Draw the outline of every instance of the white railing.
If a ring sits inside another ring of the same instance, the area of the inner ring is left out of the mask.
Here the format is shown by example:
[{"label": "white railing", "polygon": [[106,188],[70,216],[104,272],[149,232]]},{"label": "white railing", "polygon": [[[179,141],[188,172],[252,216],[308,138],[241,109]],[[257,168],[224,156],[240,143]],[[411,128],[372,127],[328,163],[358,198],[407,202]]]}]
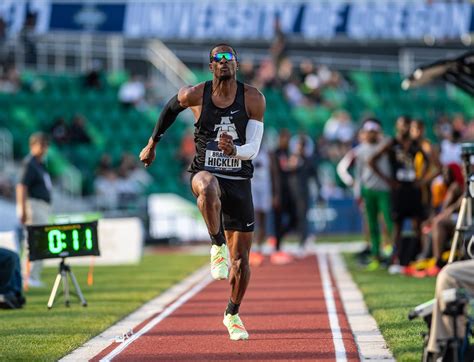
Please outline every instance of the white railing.
[{"label": "white railing", "polygon": [[148,43],[148,59],[170,83],[177,89],[178,89],[187,84],[192,84],[196,82],[196,78],[193,72],[162,42],[156,39]]},{"label": "white railing", "polygon": [[6,129],[2,128],[0,131],[0,171],[5,170],[7,166],[13,162],[13,137],[10,131]]}]

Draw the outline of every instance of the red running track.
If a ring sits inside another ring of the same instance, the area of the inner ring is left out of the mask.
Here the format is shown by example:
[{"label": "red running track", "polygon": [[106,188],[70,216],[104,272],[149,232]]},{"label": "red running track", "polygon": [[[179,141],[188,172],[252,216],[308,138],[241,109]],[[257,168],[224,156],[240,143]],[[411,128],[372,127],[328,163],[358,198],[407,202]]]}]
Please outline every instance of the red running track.
[{"label": "red running track", "polygon": [[[246,341],[229,341],[227,330],[222,323],[223,315],[230,292],[230,287],[227,281],[214,281],[154,327],[131,344],[112,360],[123,361],[174,361],[193,360],[208,361],[212,360],[227,361],[244,360],[248,361],[279,360],[336,361],[334,344],[317,260],[314,255],[286,265],[272,265],[266,260],[259,268],[253,268],[250,284],[240,310],[240,315],[250,335],[250,339]],[[357,348],[343,311],[337,289],[333,287],[336,309],[346,355],[348,361],[359,361]],[[114,344],[92,359],[98,361],[119,345]]]}]

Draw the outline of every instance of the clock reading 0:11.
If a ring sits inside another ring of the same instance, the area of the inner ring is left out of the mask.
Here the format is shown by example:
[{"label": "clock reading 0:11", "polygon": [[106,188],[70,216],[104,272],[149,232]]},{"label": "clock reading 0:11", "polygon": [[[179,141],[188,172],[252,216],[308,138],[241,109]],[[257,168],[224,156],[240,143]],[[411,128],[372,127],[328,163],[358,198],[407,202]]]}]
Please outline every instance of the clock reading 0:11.
[{"label": "clock reading 0:11", "polygon": [[[64,249],[68,249],[68,242],[67,238],[68,234],[57,229],[53,229],[48,232],[48,247],[49,251],[53,254],[60,254]],[[84,232],[85,240],[85,244],[80,242],[82,241],[79,238],[79,230],[73,230],[70,234],[72,237],[72,248],[74,251],[78,251],[84,248],[84,245],[86,250],[93,250],[92,231],[90,228],[85,228]]]}]

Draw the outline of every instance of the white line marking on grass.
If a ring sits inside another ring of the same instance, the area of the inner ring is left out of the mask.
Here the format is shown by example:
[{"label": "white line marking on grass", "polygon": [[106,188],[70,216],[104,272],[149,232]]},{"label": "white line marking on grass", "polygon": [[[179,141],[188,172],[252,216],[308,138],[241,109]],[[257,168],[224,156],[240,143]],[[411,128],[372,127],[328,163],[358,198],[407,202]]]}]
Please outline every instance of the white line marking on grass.
[{"label": "white line marking on grass", "polygon": [[331,264],[333,273],[347,318],[359,351],[359,357],[361,361],[395,361],[395,360],[378,328],[376,321],[369,313],[364,301],[362,294],[353,280],[345,265],[341,256],[339,253],[330,255]]},{"label": "white line marking on grass", "polygon": [[196,294],[206,287],[213,280],[208,273],[208,277],[202,280],[190,290],[183,295],[173,303],[169,306],[159,315],[153,319],[135,334],[117,347],[110,353],[100,360],[102,362],[106,362],[110,361],[126,348],[128,346],[141,336],[149,331],[158,324],[171,314],[182,305]]},{"label": "white line marking on grass", "polygon": [[325,253],[321,253],[317,255],[319,263],[318,263],[320,271],[326,305],[331,329],[337,362],[345,362],[347,361],[345,348],[339,323],[335,301],[332,288],[333,288],[329,272],[327,257]]},{"label": "white line marking on grass", "polygon": [[[201,286],[201,288],[210,283],[209,274],[209,266],[206,265],[165,291],[157,297],[146,303],[138,309],[97,336],[85,343],[85,344],[64,357],[59,361],[84,361],[89,360],[96,356],[106,348],[112,344],[117,336],[121,336],[153,316],[164,311],[165,307],[177,299],[181,295],[189,290],[198,283],[208,283]],[[134,330],[136,334],[140,333],[141,331]],[[130,341],[131,337],[125,341]]]}]

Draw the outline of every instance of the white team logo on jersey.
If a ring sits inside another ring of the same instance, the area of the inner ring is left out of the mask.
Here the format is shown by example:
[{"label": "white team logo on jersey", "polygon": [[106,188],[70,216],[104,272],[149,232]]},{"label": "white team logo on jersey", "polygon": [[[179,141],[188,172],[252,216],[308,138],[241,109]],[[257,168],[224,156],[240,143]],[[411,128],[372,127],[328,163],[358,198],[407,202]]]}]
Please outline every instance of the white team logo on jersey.
[{"label": "white team logo on jersey", "polygon": [[221,117],[221,123],[215,125],[214,130],[218,130],[217,136],[215,140],[216,141],[218,141],[222,133],[225,132],[230,135],[231,135],[233,140],[237,139],[239,138],[237,132],[236,133],[236,128],[234,123],[231,123],[230,117],[226,116],[227,117]]}]

